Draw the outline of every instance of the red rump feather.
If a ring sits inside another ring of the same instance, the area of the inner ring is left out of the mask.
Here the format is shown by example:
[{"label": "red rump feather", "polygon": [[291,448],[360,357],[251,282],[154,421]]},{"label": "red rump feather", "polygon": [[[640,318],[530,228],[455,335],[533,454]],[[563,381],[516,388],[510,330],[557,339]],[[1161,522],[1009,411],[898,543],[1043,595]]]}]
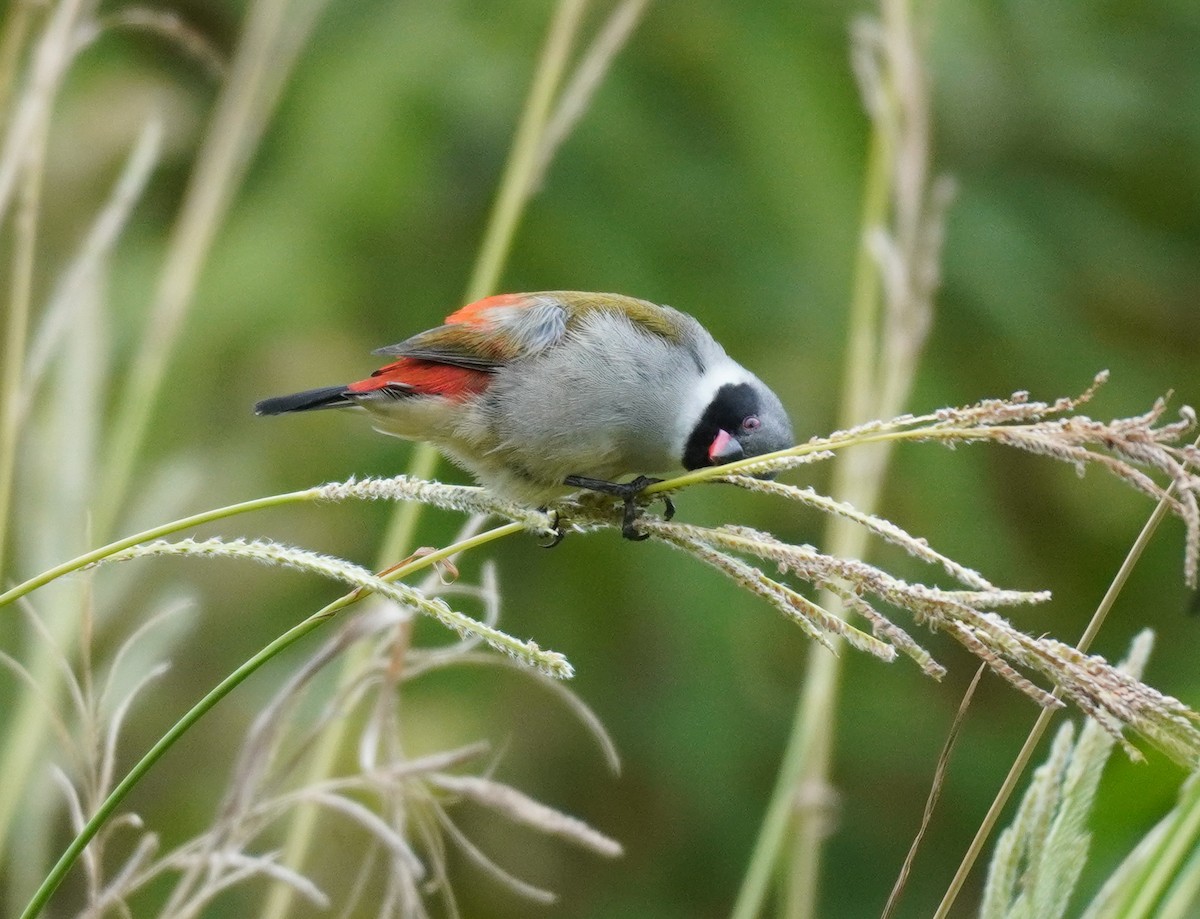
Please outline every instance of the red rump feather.
[{"label": "red rump feather", "polygon": [[350,384],[347,388],[352,393],[366,393],[394,385],[413,391],[413,395],[429,395],[440,396],[455,400],[464,400],[483,391],[487,387],[490,376],[487,372],[410,358],[402,358],[376,371],[370,378]]}]

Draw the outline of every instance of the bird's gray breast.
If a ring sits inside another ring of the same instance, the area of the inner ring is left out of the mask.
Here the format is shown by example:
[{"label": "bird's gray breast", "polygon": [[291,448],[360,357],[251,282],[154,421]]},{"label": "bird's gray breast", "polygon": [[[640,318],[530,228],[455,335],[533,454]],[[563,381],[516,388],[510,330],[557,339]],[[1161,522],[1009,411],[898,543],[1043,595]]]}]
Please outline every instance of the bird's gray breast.
[{"label": "bird's gray breast", "polygon": [[626,474],[670,470],[680,464],[676,417],[704,362],[703,343],[696,345],[688,334],[676,342],[643,329],[622,315],[597,312],[584,317],[568,331],[561,342],[548,350],[500,369],[489,389],[485,409],[497,449],[515,463],[542,470],[555,477],[576,474],[610,479]]}]

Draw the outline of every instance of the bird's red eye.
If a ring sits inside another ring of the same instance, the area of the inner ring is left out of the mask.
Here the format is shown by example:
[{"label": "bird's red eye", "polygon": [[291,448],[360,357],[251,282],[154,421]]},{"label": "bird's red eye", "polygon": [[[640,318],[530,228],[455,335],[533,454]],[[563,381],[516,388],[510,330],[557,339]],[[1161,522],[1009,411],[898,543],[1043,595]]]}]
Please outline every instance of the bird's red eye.
[{"label": "bird's red eye", "polygon": [[752,431],[761,427],[761,420],[756,416],[751,415],[744,419],[741,426],[744,431]]}]

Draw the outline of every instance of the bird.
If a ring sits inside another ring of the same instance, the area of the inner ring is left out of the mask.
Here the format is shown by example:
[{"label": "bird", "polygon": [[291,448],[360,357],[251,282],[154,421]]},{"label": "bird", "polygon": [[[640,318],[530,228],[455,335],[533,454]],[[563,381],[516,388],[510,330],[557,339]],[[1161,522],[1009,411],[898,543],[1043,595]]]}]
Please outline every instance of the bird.
[{"label": "bird", "polygon": [[264,399],[255,405],[255,414],[267,416],[322,409],[351,408],[365,412],[377,430],[401,438],[431,443],[493,493],[521,505],[545,507],[580,488],[615,495],[625,500],[624,536],[638,540],[635,499],[654,479],[645,473],[715,466],[793,446],[791,421],[779,398],[754,374],[732,359],[697,319],[671,307],[620,294],[571,291],[496,294],[468,304],[449,315],[441,325],[374,352],[394,359],[363,380]]}]

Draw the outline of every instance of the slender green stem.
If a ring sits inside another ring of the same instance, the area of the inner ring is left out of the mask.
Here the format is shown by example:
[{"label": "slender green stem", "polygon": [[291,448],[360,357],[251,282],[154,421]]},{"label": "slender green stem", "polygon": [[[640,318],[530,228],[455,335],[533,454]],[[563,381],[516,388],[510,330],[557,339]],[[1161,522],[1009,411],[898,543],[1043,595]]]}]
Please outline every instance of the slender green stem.
[{"label": "slender green stem", "polygon": [[[998,441],[1001,437],[1030,428],[1022,425],[971,425],[928,427],[919,426],[932,418],[918,418],[901,421],[904,426],[888,430],[870,430],[848,435],[842,434],[833,439],[815,439],[807,443],[747,459],[735,461],[722,466],[704,467],[667,479],[660,480],[646,487],[642,493],[648,496],[664,492],[671,492],[702,483],[716,481],[774,459],[810,456],[823,453],[837,453],[848,448],[909,442],[933,442],[964,443]],[[834,482],[846,481],[846,475],[837,475]],[[831,488],[831,493],[838,494],[836,488]]]},{"label": "slender green stem", "polygon": [[48,874],[22,914],[21,919],[32,919],[39,914],[82,852],[131,790],[177,740],[226,695],[269,660],[321,625],[327,618],[318,613],[281,635],[244,663],[217,685],[163,735],[116,786],[87,822]]},{"label": "slender green stem", "polygon": [[[207,694],[163,735],[116,786],[76,836],[44,880],[21,915],[21,919],[34,919],[46,905],[49,899],[88,844],[128,794],[175,742],[220,701],[265,663],[335,616],[339,612],[368,595],[368,591],[354,590],[340,597],[275,639],[232,672]],[[381,577],[389,581],[399,580],[425,569],[448,557],[462,553],[523,530],[522,524],[509,523],[459,541],[434,552],[419,556]]]},{"label": "slender green stem", "polygon": [[[933,918],[944,919],[952,906],[1025,769],[1054,714],[1053,709],[1043,709],[1040,713],[965,854]],[[1174,490],[1173,486],[1160,501],[1137,537],[1109,586],[1076,647],[1083,653],[1089,648],[1157,528],[1169,511]],[[1062,693],[1057,688],[1053,694],[1057,699]]]},{"label": "slender green stem", "polygon": [[4,18],[3,32],[0,36],[0,128],[7,126],[10,118],[9,106],[14,94],[16,75],[35,10],[39,4],[31,0],[17,0],[9,5],[7,14]]},{"label": "slender green stem", "polygon": [[769,803],[732,914],[733,919],[752,919],[760,915],[767,891],[791,823],[798,791],[796,780],[806,759],[810,754],[809,745],[810,737],[803,729],[808,712],[802,704],[797,709],[789,740],[783,756]]},{"label": "slender green stem", "polygon": [[561,0],[555,13],[517,130],[477,260],[467,290],[467,302],[486,296],[496,288],[519,222],[532,191],[531,182],[538,169],[539,151],[554,99],[562,82],[567,64],[588,0]]},{"label": "slender green stem", "polygon": [[[22,386],[26,369],[26,341],[32,307],[37,234],[51,104],[61,72],[44,63],[53,49],[70,58],[64,47],[78,11],[62,5],[53,16],[57,27],[48,25],[35,53],[41,73],[40,89],[28,88],[24,94],[41,93],[44,105],[32,107],[38,112],[29,125],[25,148],[11,152],[19,184],[14,226],[12,293],[6,335],[0,414],[0,577],[6,577],[11,514],[17,457],[22,427]],[[44,643],[36,643],[25,665],[43,690],[44,699],[38,700],[28,693],[21,694],[5,720],[0,748],[0,773],[6,777],[0,789],[0,864],[6,863],[8,847],[13,841],[14,818],[19,810],[26,779],[34,767],[45,736],[46,722],[41,705],[54,705],[64,689],[50,650]],[[55,615],[45,623],[57,639],[68,639],[71,633],[70,623]],[[16,886],[25,882],[16,868],[9,878]],[[11,124],[9,134],[17,129]]]},{"label": "slender green stem", "polygon": [[911,844],[880,918],[889,919],[893,916],[906,886],[911,869],[929,826],[931,819],[944,788],[945,776],[965,718],[979,684],[987,668],[987,663],[981,663],[962,698],[954,720],[949,730],[936,766],[919,828]]},{"label": "slender green stem", "polygon": [[102,538],[110,534],[123,506],[134,468],[170,365],[170,359],[193,298],[200,273],[229,204],[267,120],[298,41],[288,48],[286,40],[307,13],[293,8],[294,0],[257,0],[247,13],[247,24],[188,185],[182,209],[173,228],[167,255],[155,294],[154,305],[120,397],[98,491],[99,501],[93,513],[94,529]]},{"label": "slender green stem", "polygon": [[46,125],[44,121],[35,133],[36,141],[26,153],[18,206],[15,219],[11,292],[8,322],[5,334],[4,366],[2,386],[3,404],[0,419],[0,573],[5,570],[8,526],[21,418],[21,386],[25,365],[25,350],[31,309],[39,209],[43,174]]},{"label": "slender green stem", "polygon": [[[299,802],[290,815],[281,861],[284,865],[297,866],[305,864],[314,843],[321,810],[310,802]],[[316,743],[306,768],[304,785],[316,784],[331,775],[351,724],[347,718],[338,718],[331,721]],[[412,501],[398,507],[392,516],[391,524],[383,542],[378,567],[385,567],[391,559],[402,557],[407,548],[413,545],[417,527],[424,505]],[[360,678],[361,672],[372,652],[369,642],[358,642],[343,655],[339,674],[339,692]],[[291,885],[277,884],[271,886],[261,912],[261,919],[284,919],[290,914],[295,893]],[[407,473],[416,478],[429,478],[437,465],[437,453],[429,444],[419,444],[415,450]]]},{"label": "slender green stem", "polygon": [[312,488],[304,490],[259,498],[203,512],[170,522],[115,541],[60,564],[0,594],[0,608],[63,576],[77,571],[114,553],[138,544],[167,536],[185,529],[248,512],[307,501],[317,500],[320,496],[320,488]]},{"label": "slender green stem", "polygon": [[871,418],[876,387],[874,373],[879,347],[880,280],[877,264],[868,244],[868,238],[873,229],[881,225],[887,213],[892,186],[892,175],[888,167],[891,157],[890,143],[884,131],[876,129],[872,132],[865,171],[864,194],[860,219],[860,239],[856,254],[846,347],[847,351],[842,383],[844,398],[839,420],[840,427],[846,428]]},{"label": "slender green stem", "polygon": [[[426,506],[418,502],[406,502],[397,507],[390,521],[388,529],[382,541],[377,560],[378,567],[385,567],[395,559],[404,557],[414,544],[418,526]],[[432,479],[437,467],[439,458],[436,449],[428,443],[418,443],[414,449],[406,475],[414,479]]]},{"label": "slender green stem", "polygon": [[[819,797],[826,783],[840,667],[836,656],[814,646],[809,656],[809,667],[776,783],[732,915],[734,919],[752,919],[761,913],[773,875],[795,816],[797,833],[812,842],[805,864],[792,866],[800,874],[790,888],[797,892],[803,884],[813,888],[806,896],[814,903],[825,814]],[[862,220],[862,236],[857,258],[847,341],[847,358],[840,426],[846,429],[871,417],[877,338],[879,286],[876,267],[867,246],[867,229],[881,225],[887,212],[890,191],[889,148],[883,132],[875,128],[866,166]],[[877,491],[865,481],[857,481],[848,462],[837,464],[834,494],[869,513],[873,509]],[[826,544],[830,553],[854,556],[858,540],[865,540],[865,532],[836,517],[831,519]],[[648,488],[647,492],[706,478],[704,469]],[[848,444],[813,444],[785,451],[791,455],[805,455],[827,449],[835,450]],[[833,613],[842,607],[837,598],[822,597],[822,605]],[[854,444],[881,442],[892,438],[879,434],[853,440]],[[861,493],[869,486],[871,495]]]}]

